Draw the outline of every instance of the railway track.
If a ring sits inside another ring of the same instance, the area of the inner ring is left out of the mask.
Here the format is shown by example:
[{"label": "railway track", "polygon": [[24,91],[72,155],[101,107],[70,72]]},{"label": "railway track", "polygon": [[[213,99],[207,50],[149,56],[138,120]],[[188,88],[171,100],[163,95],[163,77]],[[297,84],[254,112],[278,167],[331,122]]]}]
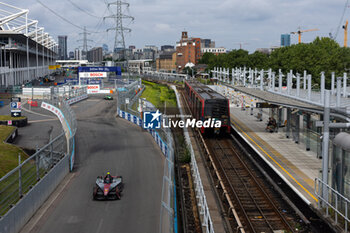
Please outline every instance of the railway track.
[{"label": "railway track", "polygon": [[[252,172],[252,168],[248,166],[242,159],[242,152],[232,145],[232,139],[228,138],[203,138],[198,129],[195,134],[209,163],[209,166],[212,170],[212,174],[217,180],[217,188],[222,190],[222,200],[227,203],[228,209],[228,214],[231,224],[232,229],[236,229],[237,232],[295,232],[294,228],[290,225],[286,217],[276,205],[272,199],[262,186],[261,183]],[[183,100],[188,107],[187,101],[182,92]]]},{"label": "railway track", "polygon": [[294,228],[288,223],[288,221],[284,215],[278,208],[251,171],[251,167],[250,169],[241,158],[241,152],[234,147],[231,140],[226,138],[211,138],[205,139],[205,143],[208,145],[209,149],[213,156],[213,161],[216,166],[228,193],[234,202],[234,206],[239,216],[240,220],[245,232],[274,232],[281,231],[294,232]]},{"label": "railway track", "polygon": [[[215,186],[217,199],[221,201],[223,209],[222,216],[228,224],[226,228],[227,232],[272,232],[276,233],[285,232],[334,232],[331,226],[321,221],[318,215],[293,193],[283,182],[280,177],[269,170],[269,167],[257,158],[252,157],[253,152],[235,136],[231,135],[232,138],[206,138],[205,140],[199,130],[194,129],[193,132],[197,142],[198,148],[201,152],[202,159],[207,161],[207,167],[208,171],[211,175],[211,181]],[[186,108],[184,110],[187,114],[191,114],[184,92],[179,88],[181,95],[181,100]]]}]

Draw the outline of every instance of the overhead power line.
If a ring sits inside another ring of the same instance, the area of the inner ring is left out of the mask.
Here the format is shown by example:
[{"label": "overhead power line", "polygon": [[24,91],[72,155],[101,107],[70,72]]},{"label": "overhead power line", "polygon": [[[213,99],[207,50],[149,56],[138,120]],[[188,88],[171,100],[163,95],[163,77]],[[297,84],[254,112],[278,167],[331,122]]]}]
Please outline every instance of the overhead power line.
[{"label": "overhead power line", "polygon": [[93,31],[89,31],[78,25],[77,25],[66,19],[57,13],[53,10],[48,7],[39,0],[35,0],[45,8],[58,17],[64,21],[72,25],[73,26],[82,30],[85,30],[90,33],[101,33],[103,32]]},{"label": "overhead power line", "polygon": [[83,9],[79,6],[70,0],[66,0],[69,2],[75,7],[81,11],[85,13],[90,16],[97,18],[103,18],[103,16],[98,16],[94,15]]}]

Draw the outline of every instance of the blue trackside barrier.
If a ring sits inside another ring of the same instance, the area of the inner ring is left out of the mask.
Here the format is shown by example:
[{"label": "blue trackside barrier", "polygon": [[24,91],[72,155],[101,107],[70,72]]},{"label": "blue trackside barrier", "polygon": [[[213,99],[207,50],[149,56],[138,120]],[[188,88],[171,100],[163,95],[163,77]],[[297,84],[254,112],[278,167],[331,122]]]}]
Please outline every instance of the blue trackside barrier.
[{"label": "blue trackside barrier", "polygon": [[[155,130],[150,129],[146,130],[151,134],[154,139],[164,155],[167,157],[169,156],[168,153],[168,148],[167,144],[166,144]],[[143,121],[139,117],[135,116],[134,115],[123,111],[118,108],[117,112],[119,117],[123,118],[141,127],[142,127]]]},{"label": "blue trackside barrier", "polygon": [[4,101],[0,101],[0,107],[3,107],[4,105]]}]

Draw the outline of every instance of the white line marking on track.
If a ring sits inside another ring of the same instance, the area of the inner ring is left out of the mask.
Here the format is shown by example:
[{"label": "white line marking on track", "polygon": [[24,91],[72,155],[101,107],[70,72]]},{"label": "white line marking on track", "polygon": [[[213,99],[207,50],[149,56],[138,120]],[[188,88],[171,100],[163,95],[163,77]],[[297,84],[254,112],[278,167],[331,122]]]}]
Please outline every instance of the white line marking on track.
[{"label": "white line marking on track", "polygon": [[35,112],[25,108],[22,106],[22,110],[26,111],[27,112],[38,115],[47,117],[51,118],[55,118],[55,117],[48,115],[43,114]]},{"label": "white line marking on track", "polygon": [[99,233],[102,227],[103,221],[103,219],[100,220],[100,221],[96,232]]},{"label": "white line marking on track", "polygon": [[42,120],[36,120],[28,121],[28,123],[34,123],[41,122],[54,121],[58,121],[58,119],[44,119]]}]

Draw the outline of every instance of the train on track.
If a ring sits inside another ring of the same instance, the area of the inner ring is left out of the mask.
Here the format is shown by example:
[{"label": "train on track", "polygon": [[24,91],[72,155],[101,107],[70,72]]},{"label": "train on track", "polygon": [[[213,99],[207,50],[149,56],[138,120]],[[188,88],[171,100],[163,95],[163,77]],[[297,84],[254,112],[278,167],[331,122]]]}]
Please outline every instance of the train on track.
[{"label": "train on track", "polygon": [[231,129],[230,122],[230,115],[229,100],[209,87],[201,83],[194,81],[185,81],[185,95],[191,111],[194,118],[204,121],[209,119],[213,119],[221,121],[221,128],[207,128],[201,127],[201,134],[210,134],[214,133],[219,134],[229,134]]}]

